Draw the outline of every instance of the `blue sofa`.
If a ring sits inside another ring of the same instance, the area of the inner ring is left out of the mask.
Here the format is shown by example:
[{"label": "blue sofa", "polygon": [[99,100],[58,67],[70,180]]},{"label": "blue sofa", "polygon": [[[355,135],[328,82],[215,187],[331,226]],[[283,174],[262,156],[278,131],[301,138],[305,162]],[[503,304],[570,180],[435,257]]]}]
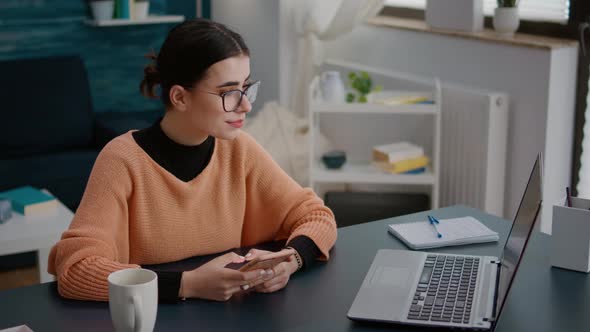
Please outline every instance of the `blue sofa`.
[{"label": "blue sofa", "polygon": [[0,97],[2,108],[0,124],[0,191],[27,184],[49,190],[72,210],[76,209],[84,189],[93,164],[100,150],[110,139],[131,129],[149,126],[160,114],[156,111],[125,113],[118,112],[94,113],[86,71],[82,60],[76,56],[61,56],[48,58],[0,61]]},{"label": "blue sofa", "polygon": [[[94,113],[87,74],[83,61],[77,56],[60,56],[35,59],[24,59],[0,61],[0,98],[1,102],[0,123],[0,191],[24,185],[46,188],[51,192],[73,211],[77,208],[96,157],[102,148],[108,141],[130,129],[147,127],[161,115],[159,111]],[[7,264],[6,256],[0,258],[0,269],[7,266],[13,267],[34,262],[34,257],[25,259],[21,256]]]}]

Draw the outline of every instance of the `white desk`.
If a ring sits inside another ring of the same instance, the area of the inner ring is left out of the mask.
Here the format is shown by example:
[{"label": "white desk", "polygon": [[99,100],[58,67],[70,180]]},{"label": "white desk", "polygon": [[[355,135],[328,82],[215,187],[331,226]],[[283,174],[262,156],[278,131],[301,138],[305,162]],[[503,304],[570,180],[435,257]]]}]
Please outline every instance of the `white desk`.
[{"label": "white desk", "polygon": [[47,272],[48,258],[49,252],[51,247],[60,240],[62,234],[69,226],[74,214],[58,200],[58,204],[57,208],[35,215],[26,217],[13,211],[13,217],[0,226],[0,256],[31,251],[38,251],[38,262],[40,278],[41,283],[53,281],[54,277]]}]

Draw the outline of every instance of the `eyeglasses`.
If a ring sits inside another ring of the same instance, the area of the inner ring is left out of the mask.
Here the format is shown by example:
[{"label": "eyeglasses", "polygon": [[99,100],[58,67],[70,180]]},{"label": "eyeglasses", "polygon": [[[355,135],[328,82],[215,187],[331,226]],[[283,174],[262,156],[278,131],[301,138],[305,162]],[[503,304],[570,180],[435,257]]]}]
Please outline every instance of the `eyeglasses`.
[{"label": "eyeglasses", "polygon": [[242,101],[243,96],[245,95],[250,103],[254,103],[255,102],[260,84],[260,80],[247,85],[243,91],[238,89],[227,91],[220,93],[198,90],[198,91],[218,96],[222,98],[222,102],[223,108],[225,112],[235,112],[239,107]]}]

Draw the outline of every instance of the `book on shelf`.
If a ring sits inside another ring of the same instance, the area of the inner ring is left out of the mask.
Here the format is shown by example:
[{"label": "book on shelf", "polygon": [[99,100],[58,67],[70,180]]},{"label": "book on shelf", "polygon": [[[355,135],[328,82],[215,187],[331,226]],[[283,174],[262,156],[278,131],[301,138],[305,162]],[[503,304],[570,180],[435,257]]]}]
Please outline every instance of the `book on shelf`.
[{"label": "book on shelf", "polygon": [[402,173],[400,174],[422,174],[426,172],[426,167],[422,167],[420,168],[413,169]]},{"label": "book on shelf", "polygon": [[17,212],[26,216],[40,213],[57,208],[57,202],[56,198],[40,190],[30,186],[23,186],[8,191],[0,192],[0,198],[10,200],[13,211]]},{"label": "book on shelf", "polygon": [[116,19],[122,19],[133,20],[134,18],[134,12],[135,0],[115,0],[114,9],[114,13],[113,18]]},{"label": "book on shelf", "polygon": [[380,169],[388,172],[397,174],[406,173],[417,170],[423,168],[427,166],[429,162],[429,158],[425,156],[421,156],[421,157],[404,160],[393,163],[382,162],[374,161],[373,164]]},{"label": "book on shelf", "polygon": [[401,174],[420,174],[425,172],[430,160],[424,153],[424,148],[420,146],[408,142],[402,141],[403,142],[398,142],[380,145],[373,147],[373,165],[382,170],[390,173]]},{"label": "book on shelf", "polygon": [[395,163],[401,161],[420,157],[424,155],[424,149],[420,146],[407,142],[397,142],[393,143],[375,146],[373,149],[373,160],[376,162]]},{"label": "book on shelf", "polygon": [[433,104],[434,102],[431,94],[423,92],[407,91],[382,91],[369,94],[368,99],[369,102],[372,103],[384,105],[389,105],[420,104]]}]

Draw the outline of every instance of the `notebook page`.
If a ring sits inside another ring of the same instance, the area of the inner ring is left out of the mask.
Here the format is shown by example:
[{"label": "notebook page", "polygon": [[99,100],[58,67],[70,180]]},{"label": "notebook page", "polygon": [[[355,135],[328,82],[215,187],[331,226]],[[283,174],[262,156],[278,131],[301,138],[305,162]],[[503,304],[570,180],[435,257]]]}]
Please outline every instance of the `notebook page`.
[{"label": "notebook page", "polygon": [[390,225],[390,228],[396,236],[417,247],[432,246],[441,246],[457,244],[469,243],[470,240],[476,242],[481,239],[497,239],[498,233],[491,230],[476,219],[471,216],[458,218],[448,219],[439,219],[438,230],[444,237],[438,238],[434,227],[427,221]]},{"label": "notebook page", "polygon": [[440,224],[437,225],[438,230],[443,234],[443,237],[447,237],[454,240],[459,239],[482,237],[493,235],[497,235],[497,233],[492,231],[476,219],[469,216],[468,217],[440,220]]}]

